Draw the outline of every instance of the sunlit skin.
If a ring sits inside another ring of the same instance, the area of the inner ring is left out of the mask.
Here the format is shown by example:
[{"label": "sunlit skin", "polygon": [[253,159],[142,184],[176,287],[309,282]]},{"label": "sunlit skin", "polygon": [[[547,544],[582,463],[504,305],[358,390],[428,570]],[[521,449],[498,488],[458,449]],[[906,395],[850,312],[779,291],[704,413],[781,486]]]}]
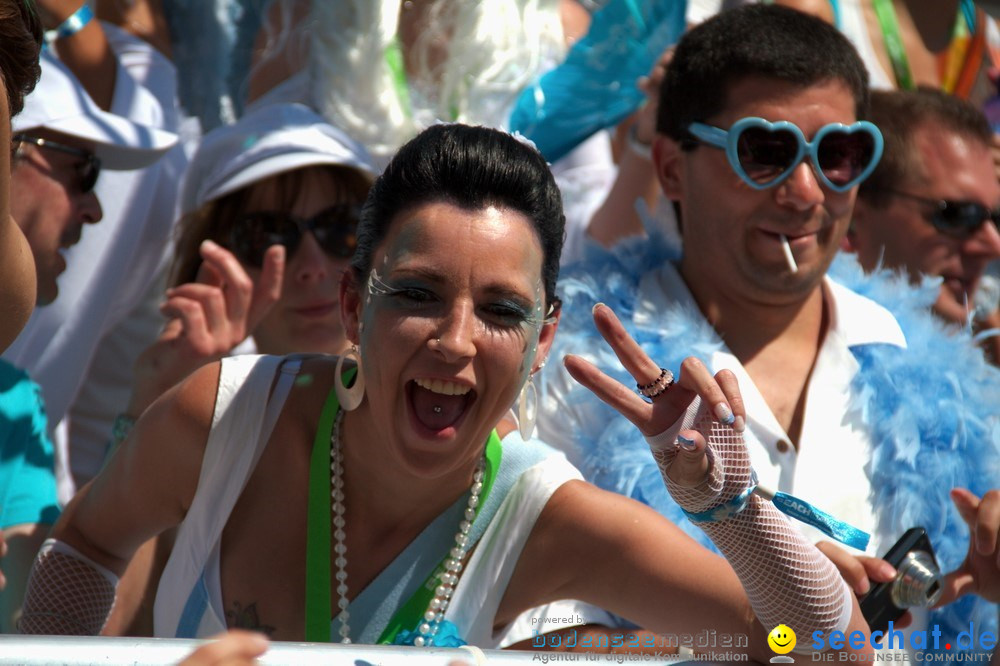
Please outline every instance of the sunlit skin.
[{"label": "sunlit skin", "polygon": [[[36,278],[33,258],[22,231],[10,215],[10,173],[11,165],[9,160],[0,160],[0,256],[3,260],[0,264],[0,353],[17,337],[30,315],[36,300]],[[5,86],[0,86],[0,120],[0,145],[9,145],[11,138],[11,124]]]},{"label": "sunlit skin", "polygon": [[[53,302],[58,294],[57,278],[67,268],[63,252],[80,241],[84,225],[101,221],[102,210],[94,191],[82,193],[76,167],[80,159],[72,155],[31,145],[22,145],[20,156],[14,162],[11,178],[11,213],[27,239],[35,262],[38,286],[37,303],[43,305]],[[58,133],[39,129],[28,132],[33,136],[49,139],[68,146],[93,151],[93,144]]]},{"label": "sunlit skin", "polygon": [[[728,301],[743,305],[793,306],[811,293],[825,273],[846,231],[856,189],[840,194],[821,185],[807,160],[799,164],[789,178],[776,187],[758,191],[749,187],[731,170],[724,151],[701,145],[693,151],[680,152],[671,182],[663,183],[669,197],[682,200],[684,251],[680,270],[700,306],[711,315],[714,305]],[[727,98],[731,103],[716,117],[705,119],[705,123],[726,129],[738,120],[752,115],[772,121],[787,120],[797,125],[809,141],[819,128],[831,123],[851,124],[856,120],[853,98],[845,84],[836,79],[805,88],[770,79],[749,76],[732,85]],[[780,237],[787,236],[799,269],[792,274],[783,254]]]},{"label": "sunlit skin", "polygon": [[[987,265],[1000,255],[1000,231],[989,221],[968,238],[957,238],[938,231],[928,221],[933,205],[904,197],[892,196],[884,208],[875,208],[863,200],[858,201],[850,241],[865,270],[872,270],[881,263],[885,267],[907,271],[913,280],[919,280],[923,274],[945,278],[933,308],[940,317],[963,326],[976,290]],[[947,130],[937,124],[925,123],[914,130],[911,139],[914,161],[922,173],[911,182],[899,183],[895,189],[930,199],[975,202],[994,210],[1000,203],[1000,183],[996,178],[989,146]]]},{"label": "sunlit skin", "polygon": [[[394,220],[387,237],[375,252],[373,264],[383,293],[345,284],[343,299],[349,338],[360,345],[367,385],[365,402],[345,420],[345,436],[363,438],[367,446],[347,449],[349,467],[391,456],[399,470],[420,477],[444,477],[443,482],[467,487],[467,475],[481,455],[482,446],[494,426],[514,402],[527,371],[539,361],[525,358],[538,340],[542,249],[529,220],[519,213],[492,207],[471,212],[446,203],[432,203],[407,211]],[[456,411],[457,420],[440,429],[427,427],[425,414],[433,400],[416,381],[443,380],[471,390]],[[544,339],[550,340],[552,326],[545,326]],[[374,404],[385,413],[375,413]]]},{"label": "sunlit skin", "polygon": [[[308,352],[337,354],[348,347],[340,319],[339,282],[350,261],[326,253],[311,233],[306,233],[294,254],[287,257],[281,298],[252,332],[259,352],[274,354],[282,354]],[[333,193],[339,192],[335,182],[336,176],[321,168],[309,168],[306,172],[302,188],[289,213],[302,218],[308,218],[339,202]],[[277,209],[278,193],[274,180],[266,180],[254,186],[247,211],[272,211]],[[254,279],[260,271],[247,266],[249,272]]]}]

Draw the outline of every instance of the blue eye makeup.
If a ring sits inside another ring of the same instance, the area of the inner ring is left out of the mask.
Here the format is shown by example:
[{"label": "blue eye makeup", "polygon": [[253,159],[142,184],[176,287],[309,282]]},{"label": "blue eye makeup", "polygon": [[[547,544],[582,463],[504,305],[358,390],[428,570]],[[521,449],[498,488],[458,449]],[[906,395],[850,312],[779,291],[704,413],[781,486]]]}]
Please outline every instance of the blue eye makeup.
[{"label": "blue eye makeup", "polygon": [[[436,286],[419,279],[406,278],[385,282],[377,270],[372,270],[367,283],[369,296],[381,298],[392,307],[424,311],[423,316],[433,316],[432,310],[435,306],[444,304]],[[499,296],[492,300],[476,305],[477,318],[487,329],[505,331],[518,329],[523,331],[542,324],[542,320],[534,315],[536,309],[530,304],[508,296]]]}]

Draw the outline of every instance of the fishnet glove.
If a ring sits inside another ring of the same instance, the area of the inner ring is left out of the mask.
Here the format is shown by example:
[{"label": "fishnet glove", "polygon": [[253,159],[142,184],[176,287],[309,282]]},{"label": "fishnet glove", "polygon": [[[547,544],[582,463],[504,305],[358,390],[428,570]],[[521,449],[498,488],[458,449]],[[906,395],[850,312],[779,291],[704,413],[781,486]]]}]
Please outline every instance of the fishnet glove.
[{"label": "fishnet glove", "polygon": [[54,539],[47,539],[41,548],[31,571],[18,630],[23,634],[60,635],[99,635],[114,605],[118,577],[69,545]]},{"label": "fishnet glove", "polygon": [[[850,590],[832,563],[809,542],[772,503],[752,494],[744,509],[737,514],[718,521],[697,523],[713,541],[732,566],[746,591],[757,618],[766,629],[782,623],[791,626],[800,635],[809,635],[815,631],[845,630],[849,623],[852,607]],[[751,483],[752,472],[748,453],[741,433],[716,422],[697,397],[686,413],[667,431],[648,440],[668,489],[675,501],[688,513],[699,513],[723,505],[740,495]],[[667,471],[678,452],[677,433],[692,427],[706,438],[710,467],[706,479],[696,487],[682,486],[670,480]],[[803,641],[800,646],[805,649],[809,643]]]}]

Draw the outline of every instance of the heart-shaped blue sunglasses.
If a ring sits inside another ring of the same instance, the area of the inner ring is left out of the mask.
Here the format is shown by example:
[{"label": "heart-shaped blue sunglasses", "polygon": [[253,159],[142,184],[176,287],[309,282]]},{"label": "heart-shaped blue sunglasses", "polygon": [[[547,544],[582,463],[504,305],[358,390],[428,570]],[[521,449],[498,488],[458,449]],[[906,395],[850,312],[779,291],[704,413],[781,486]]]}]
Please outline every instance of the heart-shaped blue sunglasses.
[{"label": "heart-shaped blue sunglasses", "polygon": [[847,191],[868,177],[877,165],[883,151],[883,138],[878,128],[870,122],[861,121],[848,125],[833,123],[821,127],[810,142],[806,140],[799,127],[788,121],[771,122],[759,117],[746,117],[733,124],[728,131],[698,122],[691,123],[687,129],[697,140],[711,146],[725,150],[729,163],[736,174],[752,188],[760,190],[776,186],[788,178],[803,158],[808,155],[818,178],[824,185],[837,192]]}]

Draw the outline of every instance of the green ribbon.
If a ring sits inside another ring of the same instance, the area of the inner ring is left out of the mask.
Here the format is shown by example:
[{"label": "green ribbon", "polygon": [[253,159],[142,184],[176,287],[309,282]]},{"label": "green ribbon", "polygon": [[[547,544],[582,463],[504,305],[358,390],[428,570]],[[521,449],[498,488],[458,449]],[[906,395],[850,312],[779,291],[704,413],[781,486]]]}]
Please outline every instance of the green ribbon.
[{"label": "green ribbon", "polygon": [[383,57],[392,77],[397,96],[403,106],[403,111],[407,117],[412,117],[412,104],[410,98],[408,80],[403,55],[398,37],[394,37],[384,50]]},{"label": "green ribbon", "polygon": [[898,87],[902,90],[914,90],[915,86],[902,40],[897,17],[891,0],[873,0],[873,6],[881,28]]},{"label": "green ribbon", "polygon": [[[306,604],[305,639],[310,642],[330,642],[331,586],[330,554],[331,532],[330,458],[332,426],[339,407],[335,388],[331,388],[323,408],[315,436],[310,462],[307,525],[306,564]],[[354,368],[345,372],[342,378],[334,379],[346,383],[352,380],[358,369]]]}]

